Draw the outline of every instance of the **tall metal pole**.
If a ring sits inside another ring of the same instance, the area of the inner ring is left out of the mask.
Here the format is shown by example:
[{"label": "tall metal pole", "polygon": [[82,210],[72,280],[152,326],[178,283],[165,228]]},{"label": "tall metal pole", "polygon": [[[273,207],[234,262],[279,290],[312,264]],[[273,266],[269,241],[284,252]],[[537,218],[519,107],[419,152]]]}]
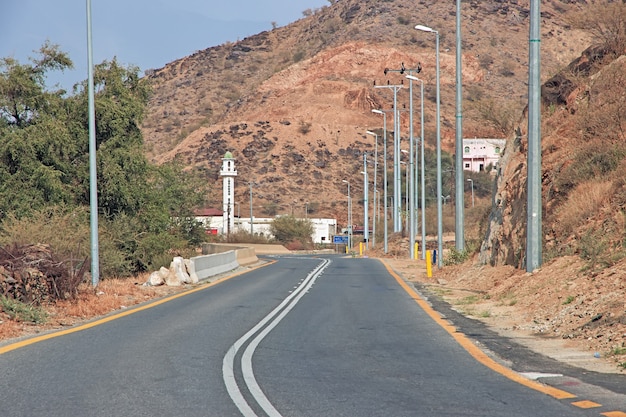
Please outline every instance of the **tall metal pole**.
[{"label": "tall metal pole", "polygon": [[384,254],[388,253],[388,214],[387,189],[388,185],[387,174],[387,135],[386,112],[382,110],[376,109],[372,109],[372,112],[378,114],[382,114],[384,119],[383,133],[384,137],[383,143],[384,151],[383,149],[384,165],[384,226]]},{"label": "tall metal pole", "polygon": [[421,159],[420,163],[421,167],[421,217],[422,215],[421,224],[421,234],[422,244],[421,259],[425,259],[426,239],[426,219],[425,215],[426,211],[425,186],[425,161],[424,116],[424,89],[423,80],[420,80],[421,86],[420,98],[421,130],[420,134],[421,138]]},{"label": "tall metal pole", "polygon": [[461,0],[456,0],[456,151],[455,160],[456,164],[455,209],[456,214],[455,219],[455,244],[457,251],[464,251],[465,247],[464,230],[464,179],[463,156],[462,112],[462,52],[461,29]]},{"label": "tall metal pole", "polygon": [[88,97],[89,127],[89,161],[90,183],[90,224],[91,264],[92,286],[97,287],[100,273],[99,268],[99,250],[98,227],[98,210],[97,187],[96,145],[95,128],[95,102],[93,64],[92,35],[91,14],[91,0],[87,0],[86,4],[87,20],[88,65]]},{"label": "tall metal pole", "polygon": [[529,99],[528,122],[528,150],[527,163],[528,167],[527,206],[526,271],[530,273],[542,265],[542,242],[541,237],[542,223],[541,180],[541,144],[540,83],[540,0],[530,0],[529,62],[529,88],[528,95]]},{"label": "tall metal pole", "polygon": [[347,187],[348,193],[348,238],[349,236],[348,243],[348,248],[352,249],[352,204],[351,199],[350,182],[346,180],[342,180],[342,182],[346,183],[348,188]]},{"label": "tall metal pole", "polygon": [[421,158],[420,162],[421,170],[421,243],[422,250],[421,251],[421,259],[425,259],[425,253],[424,251],[426,246],[425,209],[426,205],[425,198],[425,160],[424,153],[425,149],[424,140],[424,93],[423,80],[420,79],[411,75],[407,75],[406,78],[420,82],[420,104],[421,130],[420,134],[421,146]]},{"label": "tall metal pole", "polygon": [[415,197],[414,192],[415,184],[414,161],[414,143],[413,120],[413,80],[409,78],[410,114],[410,130],[409,137],[410,135],[409,160],[410,178],[408,186],[410,190],[408,198],[409,218],[409,255],[410,259],[415,259],[415,249],[414,251],[415,243]]},{"label": "tall metal pole", "polygon": [[395,165],[396,176],[395,178],[396,182],[394,185],[394,197],[396,213],[396,220],[397,226],[395,231],[399,233],[402,229],[402,204],[401,193],[402,195],[401,186],[401,169],[400,165],[401,155],[400,148],[401,150],[401,127],[400,112],[397,108],[397,92],[394,95],[394,109],[395,129],[394,127]]},{"label": "tall metal pole", "polygon": [[443,250],[442,236],[443,232],[442,213],[442,190],[441,149],[440,118],[440,75],[439,52],[439,32],[429,27],[421,25],[416,25],[415,29],[427,32],[433,32],[436,36],[436,129],[437,171],[437,198],[438,236],[438,250],[437,263],[439,268],[441,268],[443,264],[442,260]]},{"label": "tall metal pole", "polygon": [[437,260],[439,269],[443,266],[443,248],[442,237],[443,233],[442,214],[442,203],[441,199],[442,195],[442,177],[441,154],[441,131],[440,127],[441,123],[440,116],[440,73],[439,50],[439,31],[434,31],[436,38],[436,117],[437,121],[436,126],[437,175],[437,201],[438,223],[438,253]]},{"label": "tall metal pole", "polygon": [[397,91],[403,87],[402,85],[384,85],[382,86],[377,86],[374,88],[391,88],[394,92],[394,103],[393,107],[394,121],[394,180],[394,201],[393,210],[394,232],[398,232],[401,231],[401,227],[400,208],[397,203],[400,198],[400,187],[398,183],[400,179],[399,166],[400,140],[399,135],[400,133],[397,108]]},{"label": "tall metal pole", "polygon": [[366,133],[375,136],[375,145],[374,168],[374,192],[373,225],[372,248],[376,247],[375,246],[376,240],[376,203],[377,181],[378,159],[378,135],[374,132],[370,131],[366,131]]},{"label": "tall metal pole", "polygon": [[366,248],[369,248],[369,235],[368,212],[368,184],[367,161],[367,155],[366,151],[363,155],[364,171],[363,170],[364,178],[364,240],[366,244]]}]

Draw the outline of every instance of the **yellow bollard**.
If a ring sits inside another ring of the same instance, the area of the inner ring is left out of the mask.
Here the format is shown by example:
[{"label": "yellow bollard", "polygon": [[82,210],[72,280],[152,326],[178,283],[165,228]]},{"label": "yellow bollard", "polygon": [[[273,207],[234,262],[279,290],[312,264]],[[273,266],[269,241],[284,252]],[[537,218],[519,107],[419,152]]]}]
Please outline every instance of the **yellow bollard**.
[{"label": "yellow bollard", "polygon": [[426,265],[427,277],[430,278],[432,277],[432,263],[431,254],[430,250],[425,252],[426,256]]},{"label": "yellow bollard", "polygon": [[414,259],[419,259],[419,246],[418,242],[415,242],[414,251]]},{"label": "yellow bollard", "polygon": [[359,245],[359,255],[362,256],[363,254],[363,242],[360,242]]},{"label": "yellow bollard", "polygon": [[345,253],[348,254],[349,253],[349,249],[347,244],[345,247]]}]

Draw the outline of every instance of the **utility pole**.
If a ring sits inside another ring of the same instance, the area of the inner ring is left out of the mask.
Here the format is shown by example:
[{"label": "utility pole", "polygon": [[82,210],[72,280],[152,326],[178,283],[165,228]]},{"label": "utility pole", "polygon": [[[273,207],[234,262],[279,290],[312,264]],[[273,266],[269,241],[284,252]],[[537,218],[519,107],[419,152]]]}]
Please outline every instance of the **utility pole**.
[{"label": "utility pole", "polygon": [[399,120],[397,108],[397,92],[404,86],[400,85],[384,85],[380,86],[375,86],[375,88],[388,88],[393,90],[394,96],[393,106],[394,122],[394,208],[393,212],[394,226],[394,232],[401,232],[401,216],[400,191],[401,187],[399,185],[401,178],[399,170],[400,138]]},{"label": "utility pole", "polygon": [[[416,198],[415,187],[414,153],[413,110],[413,80],[409,78],[410,113],[409,142],[409,163],[407,167],[410,173],[409,179],[406,185],[410,191],[407,194],[407,209],[409,213],[408,219],[409,223],[408,231],[409,235],[409,258],[414,259],[415,250],[414,252],[416,228],[415,205]],[[403,75],[406,71],[411,77],[414,71],[417,74],[421,72],[421,64],[419,63],[416,69],[406,69],[403,62],[398,70],[386,68],[384,71],[385,75],[389,72],[398,72]]]},{"label": "utility pole", "polygon": [[541,87],[540,80],[540,0],[530,0],[530,9],[529,53],[528,130],[528,144],[527,167],[528,172],[527,189],[527,227],[526,250],[526,272],[532,272],[542,265],[542,209],[541,198],[542,194],[541,185],[541,138],[540,91]]},{"label": "utility pole", "polygon": [[464,251],[465,247],[464,232],[464,177],[463,154],[462,112],[462,52],[461,29],[461,0],[456,0],[456,145],[455,149],[456,153],[455,158],[456,165],[455,188],[455,244],[456,248],[459,252]]}]

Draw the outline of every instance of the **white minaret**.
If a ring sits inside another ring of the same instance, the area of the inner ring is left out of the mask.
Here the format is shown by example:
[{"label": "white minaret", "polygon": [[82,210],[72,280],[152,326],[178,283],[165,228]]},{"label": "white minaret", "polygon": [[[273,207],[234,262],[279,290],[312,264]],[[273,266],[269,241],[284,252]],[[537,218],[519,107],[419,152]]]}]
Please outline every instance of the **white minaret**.
[{"label": "white minaret", "polygon": [[231,152],[227,151],[222,159],[223,161],[222,169],[220,174],[223,178],[223,220],[224,227],[223,234],[229,234],[234,231],[234,207],[235,203],[234,196],[234,179],[237,175],[234,164],[234,158]]}]

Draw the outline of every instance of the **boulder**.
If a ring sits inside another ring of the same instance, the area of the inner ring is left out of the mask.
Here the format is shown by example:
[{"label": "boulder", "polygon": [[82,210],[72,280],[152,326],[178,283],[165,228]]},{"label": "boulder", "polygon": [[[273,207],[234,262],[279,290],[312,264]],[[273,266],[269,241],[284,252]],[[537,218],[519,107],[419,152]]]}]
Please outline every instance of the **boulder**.
[{"label": "boulder", "polygon": [[191,283],[191,279],[189,275],[186,270],[184,260],[182,257],[174,257],[172,262],[170,265],[170,278],[173,283],[172,285],[178,285]]},{"label": "boulder", "polygon": [[163,277],[158,270],[150,274],[148,281],[148,285],[154,286],[158,286],[162,285],[166,282],[165,281]]}]

